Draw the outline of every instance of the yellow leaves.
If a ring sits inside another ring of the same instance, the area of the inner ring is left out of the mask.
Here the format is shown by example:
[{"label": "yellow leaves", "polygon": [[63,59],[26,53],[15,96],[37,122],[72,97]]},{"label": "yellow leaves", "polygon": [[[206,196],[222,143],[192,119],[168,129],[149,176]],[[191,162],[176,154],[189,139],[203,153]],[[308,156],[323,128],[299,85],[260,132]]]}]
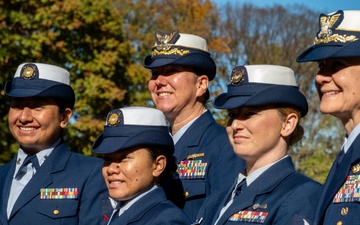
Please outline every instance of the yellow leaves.
[{"label": "yellow leaves", "polygon": [[231,53],[231,49],[230,49],[228,44],[230,43],[230,38],[228,37],[218,37],[213,39],[208,42],[209,48],[210,49],[213,51],[218,52],[225,54],[229,54]]}]

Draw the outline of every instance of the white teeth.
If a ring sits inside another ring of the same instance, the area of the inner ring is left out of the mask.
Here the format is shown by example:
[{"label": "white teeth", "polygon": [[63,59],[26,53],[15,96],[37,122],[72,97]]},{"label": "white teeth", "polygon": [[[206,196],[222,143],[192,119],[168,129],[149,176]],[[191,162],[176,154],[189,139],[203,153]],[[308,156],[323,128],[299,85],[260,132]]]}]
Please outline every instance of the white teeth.
[{"label": "white teeth", "polygon": [[160,95],[158,96],[167,96],[171,94],[167,92],[163,92],[158,94]]},{"label": "white teeth", "polygon": [[331,91],[323,93],[325,95],[331,95],[339,93],[336,91]]},{"label": "white teeth", "polygon": [[28,131],[35,130],[35,128],[31,127],[20,127],[20,130]]},{"label": "white teeth", "polygon": [[121,181],[109,181],[109,183],[121,183]]}]

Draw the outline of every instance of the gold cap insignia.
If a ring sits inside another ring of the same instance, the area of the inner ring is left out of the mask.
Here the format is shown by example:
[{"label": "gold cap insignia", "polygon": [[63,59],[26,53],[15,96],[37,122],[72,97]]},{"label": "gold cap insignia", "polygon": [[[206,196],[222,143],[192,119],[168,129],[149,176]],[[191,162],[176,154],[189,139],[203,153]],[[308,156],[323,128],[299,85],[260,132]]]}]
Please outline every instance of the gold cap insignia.
[{"label": "gold cap insignia", "polygon": [[20,75],[25,79],[34,79],[38,74],[38,69],[36,65],[32,64],[26,64],[22,67]]},{"label": "gold cap insignia", "polygon": [[344,17],[343,13],[345,13],[341,10],[333,14],[334,15],[329,15],[321,14],[319,18],[319,25],[320,27],[314,42],[315,46],[317,44],[333,42],[342,42],[340,43],[352,42],[358,40],[358,39],[355,35],[351,35],[343,34],[338,33],[339,28],[338,28],[341,23],[342,22]]},{"label": "gold cap insignia", "polygon": [[115,109],[111,111],[108,114],[107,118],[106,125],[111,126],[115,126],[120,124],[121,122],[123,125],[122,120],[122,113],[120,109]]},{"label": "gold cap insignia", "polygon": [[232,71],[231,78],[230,78],[232,86],[233,85],[241,85],[245,80],[247,73],[246,68],[243,66],[237,66],[239,67],[235,67]]},{"label": "gold cap insignia", "polygon": [[155,46],[158,51],[167,51],[172,47],[170,46],[176,43],[176,42],[180,37],[179,31],[177,30],[176,30],[169,33],[164,33],[160,31],[156,31],[155,34],[155,39],[156,43]]}]

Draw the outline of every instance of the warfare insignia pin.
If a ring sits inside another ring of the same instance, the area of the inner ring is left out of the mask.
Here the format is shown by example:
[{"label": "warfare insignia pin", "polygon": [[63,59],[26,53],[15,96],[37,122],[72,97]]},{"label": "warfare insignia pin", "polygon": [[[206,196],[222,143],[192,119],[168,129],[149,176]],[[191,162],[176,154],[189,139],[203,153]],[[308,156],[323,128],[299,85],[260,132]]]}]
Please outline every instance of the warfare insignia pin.
[{"label": "warfare insignia pin", "polygon": [[34,79],[37,75],[38,77],[38,69],[36,65],[32,64],[26,64],[22,67],[21,72],[21,77],[23,77],[25,79]]},{"label": "warfare insignia pin", "polygon": [[232,71],[231,78],[230,76],[231,84],[234,85],[240,85],[244,82],[247,77],[247,72],[245,67],[243,66],[236,66]]},{"label": "warfare insignia pin", "polygon": [[171,45],[176,43],[176,42],[180,37],[179,31],[177,30],[174,31],[170,33],[164,33],[160,31],[156,31],[155,34],[156,45],[155,46],[157,50],[161,51],[168,51],[171,47]]}]

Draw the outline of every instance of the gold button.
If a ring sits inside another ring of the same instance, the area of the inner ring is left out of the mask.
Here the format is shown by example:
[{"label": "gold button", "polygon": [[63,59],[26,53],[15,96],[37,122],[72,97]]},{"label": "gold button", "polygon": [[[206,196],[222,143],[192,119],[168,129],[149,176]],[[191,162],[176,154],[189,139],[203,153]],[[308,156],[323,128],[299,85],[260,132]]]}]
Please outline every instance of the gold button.
[{"label": "gold button", "polygon": [[338,221],[337,224],[338,225],[342,225],[342,221]]},{"label": "gold button", "polygon": [[187,191],[185,191],[184,194],[185,197],[189,196],[189,192]]},{"label": "gold button", "polygon": [[343,207],[341,210],[341,215],[343,216],[347,215],[348,211],[348,207]]},{"label": "gold button", "polygon": [[59,210],[56,209],[53,211],[54,215],[58,215],[59,214]]}]

